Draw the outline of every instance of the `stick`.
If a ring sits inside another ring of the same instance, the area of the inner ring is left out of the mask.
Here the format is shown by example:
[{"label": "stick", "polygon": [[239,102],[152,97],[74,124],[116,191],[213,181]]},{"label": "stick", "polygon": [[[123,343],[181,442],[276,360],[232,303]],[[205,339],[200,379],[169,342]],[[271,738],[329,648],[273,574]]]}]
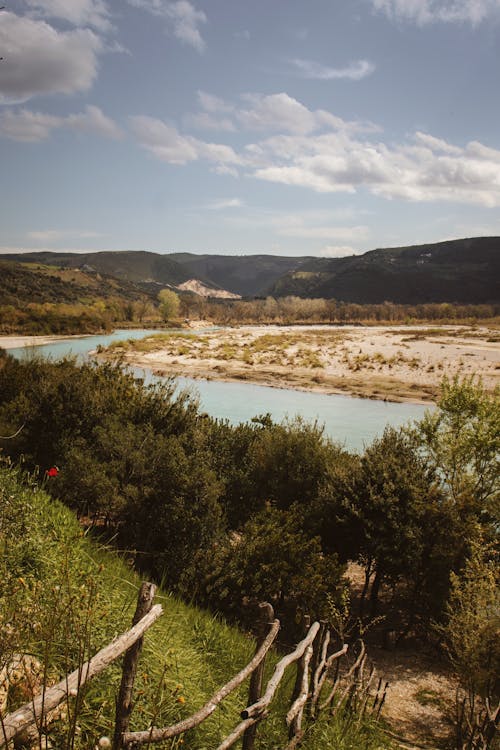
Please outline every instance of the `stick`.
[{"label": "stick", "polygon": [[301,676],[301,686],[299,694],[293,703],[286,716],[286,723],[290,728],[290,739],[301,732],[301,725],[303,710],[308,697],[309,689],[309,664],[313,655],[313,649],[310,644],[306,649],[303,656],[299,661]]},{"label": "stick", "polygon": [[[211,699],[196,713],[182,721],[170,727],[160,728],[154,728],[149,730],[134,732],[125,732],[123,736],[123,748],[150,742],[160,742],[183,733],[197,726],[212,714],[220,702],[246,679],[260,663],[270,648],[278,633],[280,625],[279,620],[275,620],[264,642],[249,664],[243,669],[229,682],[213,695]],[[247,728],[243,727],[242,733]]]},{"label": "stick", "polygon": [[141,621],[128,631],[115,639],[95,655],[80,668],[75,670],[54,686],[46,690],[44,696],[37,696],[33,701],[26,704],[11,714],[4,718],[4,736],[0,740],[0,747],[3,747],[21,731],[42,719],[42,713],[50,711],[57,707],[60,703],[67,699],[71,692],[101,672],[116,659],[129,649],[160,616],[163,612],[161,605],[156,605],[151,610]]},{"label": "stick", "polygon": [[[143,639],[141,636],[126,653],[123,661],[122,678],[119,692],[116,703],[115,728],[112,750],[119,750],[122,746],[122,734],[128,730],[132,706],[132,694],[140,652],[142,648]],[[135,614],[132,621],[132,625],[136,625],[151,609],[154,596],[156,592],[156,587],[153,583],[143,582],[139,592]]]},{"label": "stick", "polygon": [[[341,649],[330,656],[323,665],[323,659],[319,666],[316,674],[314,680],[315,685],[311,702],[311,715],[314,716],[316,712],[316,705],[319,699],[323,687],[331,667],[335,661],[347,653],[348,649],[348,644],[344,644]],[[338,685],[338,678],[334,683],[333,695]],[[323,669],[318,678],[318,673]],[[323,709],[323,704],[319,707]]]},{"label": "stick", "polygon": [[224,739],[222,743],[218,746],[217,750],[228,750],[228,748],[232,747],[241,736],[245,732],[254,725],[267,717],[267,712],[265,711],[255,717],[243,720],[233,731],[228,737]]},{"label": "stick", "polygon": [[[274,618],[274,611],[272,606],[268,603],[259,603],[260,613],[260,620],[256,646],[256,653],[259,649],[265,640],[266,633]],[[259,700],[261,696],[265,662],[265,656],[251,675],[248,703],[251,704]],[[242,750],[253,750],[257,728],[256,722],[245,731],[242,746]]]},{"label": "stick", "polygon": [[299,643],[294,651],[281,659],[276,666],[273,675],[268,683],[266,691],[263,697],[258,701],[244,710],[241,714],[243,719],[251,718],[263,711],[268,706],[272,699],[282,678],[286,668],[291,664],[301,658],[307,647],[312,644],[316,636],[320,626],[316,621],[311,627],[306,637]]}]

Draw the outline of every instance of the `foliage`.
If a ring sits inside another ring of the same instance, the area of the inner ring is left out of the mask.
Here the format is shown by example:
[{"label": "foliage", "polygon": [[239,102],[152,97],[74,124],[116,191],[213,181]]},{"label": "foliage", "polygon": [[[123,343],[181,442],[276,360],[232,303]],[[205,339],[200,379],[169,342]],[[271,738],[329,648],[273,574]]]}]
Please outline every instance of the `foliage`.
[{"label": "foliage", "polygon": [[0,331],[6,333],[47,334],[66,334],[91,333],[110,329],[118,323],[159,319],[158,313],[154,311],[153,298],[149,293],[133,283],[98,274],[89,270],[60,268],[38,264],[0,262]]},{"label": "foliage", "polygon": [[469,377],[462,380],[456,378],[451,381],[443,380],[437,411],[428,413],[417,427],[418,435],[425,458],[438,472],[446,492],[456,505],[466,513],[471,512],[483,521],[489,521],[498,528],[500,521],[500,388],[492,394],[487,393],[481,383]]},{"label": "foliage", "polygon": [[168,289],[164,289],[159,292],[158,297],[160,304],[160,312],[164,320],[167,321],[172,319],[178,317],[180,306],[179,296],[173,291]]},{"label": "foliage", "polygon": [[500,698],[500,572],[498,555],[480,538],[472,543],[470,554],[461,573],[451,573],[451,590],[447,610],[448,620],[442,630],[452,662],[458,673],[462,684],[467,689],[478,694],[483,698]]},{"label": "foliage", "polygon": [[[84,535],[70,512],[39,489],[32,478],[6,467],[0,467],[0,565],[12,578],[0,580],[0,660],[3,664],[13,652],[32,654],[50,665],[47,675],[49,682],[54,681],[129,627],[140,581],[126,564]],[[251,640],[213,617],[180,601],[160,590],[156,597],[166,612],[147,633],[136,679],[131,729],[147,728],[153,716],[157,726],[172,724],[191,714],[206,702],[208,698],[250,660],[254,647]],[[120,677],[119,664],[114,664],[79,692],[77,713],[73,700],[64,710],[63,715],[51,725],[51,739],[60,750],[94,748],[100,736],[112,736],[116,695]],[[323,716],[308,733],[306,740],[308,750],[317,750],[334,741],[339,750],[373,750],[377,747],[391,747],[381,729],[364,722],[358,727]],[[240,709],[246,703],[248,686],[244,685],[225,700],[223,706],[199,728],[182,738],[183,746],[192,750],[216,747],[238,722]],[[284,716],[290,701],[293,678],[285,683],[273,705],[273,716],[259,727],[257,747],[278,746],[283,738]],[[27,699],[13,694],[10,708],[14,709]],[[268,657],[267,675],[273,669],[278,657],[272,653]]]},{"label": "foliage", "polygon": [[247,522],[243,527],[240,534],[231,536],[225,543],[214,547],[202,563],[192,583],[198,600],[227,615],[248,624],[248,617],[254,615],[247,606],[250,602],[268,601],[274,606],[276,614],[288,629],[301,620],[299,615],[307,613],[314,619],[324,618],[328,611],[329,603],[328,597],[339,597],[343,587],[342,576],[344,568],[339,564],[335,556],[322,553],[319,538],[309,538],[301,529],[301,516],[269,507]]}]

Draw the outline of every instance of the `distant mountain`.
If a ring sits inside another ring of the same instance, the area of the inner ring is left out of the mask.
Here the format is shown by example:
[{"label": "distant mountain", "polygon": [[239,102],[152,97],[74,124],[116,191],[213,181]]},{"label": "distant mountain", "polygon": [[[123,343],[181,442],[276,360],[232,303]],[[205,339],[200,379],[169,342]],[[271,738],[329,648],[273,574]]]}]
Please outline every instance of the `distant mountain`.
[{"label": "distant mountain", "polygon": [[281,277],[268,291],[273,296],[297,295],[303,297],[334,298],[340,301],[359,303],[380,303],[386,301],[397,303],[415,304],[430,302],[453,302],[470,304],[500,301],[500,237],[485,237],[449,241],[440,243],[385,249],[377,249],[358,256],[327,259],[315,259],[304,263],[300,268]]},{"label": "distant mountain", "polygon": [[289,257],[265,255],[222,255],[182,253],[161,254],[139,251],[96,252],[83,254],[42,252],[0,256],[0,260],[46,264],[62,268],[77,268],[93,273],[105,274],[139,285],[154,295],[161,286],[180,287],[188,282],[187,288],[198,282],[203,287],[248,297],[268,295],[335,298],[340,301],[362,303],[394,302],[412,304],[431,302],[484,303],[500,301],[500,237],[482,237],[415,246],[372,250],[362,255],[339,258]]}]

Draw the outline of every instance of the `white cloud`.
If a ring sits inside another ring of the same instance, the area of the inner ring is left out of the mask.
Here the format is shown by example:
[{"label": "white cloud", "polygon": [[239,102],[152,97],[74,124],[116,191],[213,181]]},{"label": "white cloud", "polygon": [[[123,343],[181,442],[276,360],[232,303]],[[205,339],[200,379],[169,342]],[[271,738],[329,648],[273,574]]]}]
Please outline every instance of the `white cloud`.
[{"label": "white cloud", "polygon": [[144,116],[134,116],[129,118],[132,129],[142,147],[151,153],[157,158],[168,163],[181,165],[200,159],[205,159],[220,165],[241,163],[241,159],[230,146],[223,144],[208,143],[189,136],[182,135],[175,127],[155,118]]},{"label": "white cloud", "polygon": [[140,8],[158,17],[162,17],[166,20],[168,27],[172,29],[173,34],[181,41],[191,46],[202,54],[205,48],[205,42],[201,35],[200,26],[207,22],[206,14],[202,11],[195,8],[193,4],[187,0],[177,0],[173,2],[166,0],[126,0],[129,4],[135,7]]},{"label": "white cloud", "polygon": [[198,52],[202,52],[205,47],[205,43],[200,33],[198,26],[207,20],[205,13],[202,11],[196,10],[192,4],[186,0],[178,0],[178,2],[172,3],[169,8],[169,16],[172,20],[174,25],[174,33],[176,37],[195,48]]},{"label": "white cloud", "polygon": [[318,239],[344,241],[362,240],[368,236],[369,230],[367,226],[329,226],[307,225],[302,217],[289,217],[283,225],[278,228],[276,233],[281,236],[309,239]]},{"label": "white cloud", "polygon": [[3,58],[0,67],[0,103],[25,101],[35,95],[59,93],[68,94],[88,90],[91,86],[97,74],[97,54],[103,50],[103,42],[91,29],[77,29],[69,31],[61,31],[57,30],[44,21],[23,17],[3,11],[0,25],[0,46]]},{"label": "white cloud", "polygon": [[320,249],[319,254],[320,256],[330,258],[334,258],[350,256],[364,253],[365,250],[356,248],[346,245],[342,246],[334,245],[329,245]]},{"label": "white cloud", "polygon": [[206,129],[233,132],[237,130],[236,123],[244,130],[259,131],[286,132],[296,134],[307,134],[313,131],[322,129],[347,130],[354,132],[377,132],[381,129],[370,122],[348,122],[324,110],[309,110],[297,100],[285,93],[267,95],[246,93],[240,97],[244,104],[235,105],[204,91],[198,91],[198,100],[202,111],[188,115],[184,119],[186,124],[197,129]]},{"label": "white cloud", "polygon": [[243,207],[243,203],[240,199],[236,198],[230,199],[223,199],[211,202],[207,207],[211,210],[222,210],[235,208],[239,208]]},{"label": "white cloud", "polygon": [[212,130],[230,132],[234,132],[236,128],[233,122],[228,118],[224,117],[216,118],[208,112],[200,112],[194,114],[188,115],[184,118],[187,125],[196,129],[203,130]]},{"label": "white cloud", "polygon": [[28,7],[37,15],[46,18],[56,18],[64,20],[76,26],[91,26],[100,30],[107,30],[111,27],[109,19],[110,15],[107,5],[103,0],[24,0]]},{"label": "white cloud", "polygon": [[234,110],[234,106],[225,102],[220,98],[209,93],[200,90],[196,93],[202,111],[194,114],[187,115],[184,119],[186,124],[197,129],[206,130],[216,130],[230,132],[236,131],[235,125],[229,116]]},{"label": "white cloud", "polygon": [[417,131],[415,134],[415,140],[420,144],[428,148],[432,151],[446,153],[452,155],[457,155],[461,153],[461,149],[448,143],[442,139],[437,138],[428,134]]},{"label": "white cloud", "polygon": [[185,164],[199,158],[191,138],[182,136],[175,128],[155,118],[144,116],[132,116],[130,120],[132,130],[137,137],[141,146],[162,161],[174,164]]},{"label": "white cloud", "polygon": [[200,90],[197,93],[198,100],[201,107],[204,111],[213,114],[226,113],[230,113],[234,111],[234,105],[227,103],[221,98],[204,91]]},{"label": "white cloud", "polygon": [[[318,192],[342,192],[353,193],[360,189],[365,189],[376,195],[391,199],[397,198],[410,201],[446,201],[481,205],[489,207],[500,206],[500,152],[485,147],[475,142],[462,148],[431,137],[417,139],[417,146],[413,142],[390,146],[383,143],[360,139],[351,133],[339,132],[302,136],[280,135],[250,146],[248,152],[254,155],[254,168],[250,175],[267,181],[313,189]],[[424,140],[425,146],[418,143]]]},{"label": "white cloud", "polygon": [[50,134],[53,129],[61,126],[62,118],[42,113],[23,110],[16,112],[8,110],[0,114],[0,135],[14,140],[28,142],[37,142],[46,139]]},{"label": "white cloud", "polygon": [[78,130],[87,133],[95,134],[114,139],[118,139],[122,137],[123,133],[114,121],[103,113],[97,106],[92,105],[88,105],[83,113],[69,115],[64,121],[63,125],[74,130]]},{"label": "white cloud", "polygon": [[63,230],[49,229],[47,230],[36,230],[28,232],[26,236],[31,240],[36,242],[47,243],[62,241],[68,238],[73,239],[95,239],[106,235],[93,231]]},{"label": "white cloud", "polygon": [[48,138],[52,131],[59,128],[66,128],[110,138],[118,138],[122,136],[122,132],[113,120],[109,119],[97,106],[88,106],[84,112],[70,115],[66,117],[55,116],[23,109],[17,111],[11,110],[6,110],[0,113],[0,135],[14,140],[28,142],[37,142]]},{"label": "white cloud", "polygon": [[372,74],[375,70],[375,65],[369,61],[365,60],[359,60],[341,68],[332,68],[310,60],[296,58],[290,61],[294,67],[295,67],[302,77],[310,79],[325,80],[347,79],[354,80],[360,80]]},{"label": "white cloud", "polygon": [[258,94],[247,94],[242,98],[251,106],[247,109],[238,110],[236,116],[241,125],[249,130],[266,131],[284,131],[296,134],[306,134],[316,129],[317,125],[315,115],[297,100],[282,92],[277,94],[266,96]]},{"label": "white cloud", "polygon": [[436,22],[465,23],[476,25],[496,16],[500,16],[500,0],[372,0],[374,8],[385,13],[390,19],[412,21],[420,25]]},{"label": "white cloud", "polygon": [[278,133],[259,140],[247,142],[238,153],[232,146],[221,143],[208,143],[180,133],[176,128],[151,118],[133,118],[134,129],[141,145],[160,159],[177,165],[203,158],[213,163],[212,168],[219,174],[238,176],[237,168],[245,168],[245,176],[280,184],[304,188],[323,193],[354,193],[365,190],[379,197],[417,202],[443,201],[491,207],[500,206],[500,152],[474,140],[463,147],[426,133],[418,132],[410,139],[399,143],[386,143],[372,136],[379,130],[376,125],[346,122],[333,114],[322,110],[311,110],[285,93],[272,95],[246,94],[241,97],[247,106],[232,105],[208,94],[199,100],[216,114],[221,111],[231,114],[232,121],[249,130]]},{"label": "white cloud", "polygon": [[239,178],[239,172],[235,167],[231,167],[226,164],[218,164],[212,169],[217,174],[223,176],[230,176],[235,178]]}]

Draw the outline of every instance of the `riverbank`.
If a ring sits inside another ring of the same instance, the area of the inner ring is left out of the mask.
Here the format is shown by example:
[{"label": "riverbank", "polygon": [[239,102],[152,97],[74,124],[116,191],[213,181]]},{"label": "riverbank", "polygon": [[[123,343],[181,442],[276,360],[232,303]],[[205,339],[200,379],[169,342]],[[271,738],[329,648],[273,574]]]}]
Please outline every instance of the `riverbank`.
[{"label": "riverbank", "polygon": [[13,336],[0,336],[0,348],[7,349],[44,345],[75,338],[78,336],[62,335],[15,335]]},{"label": "riverbank", "polygon": [[243,326],[238,328],[203,332],[195,336],[186,333],[162,334],[130,342],[118,342],[108,348],[102,356],[122,358],[125,363],[151,369],[158,375],[181,375],[195,378],[228,381],[243,381],[270,386],[328,393],[341,393],[389,401],[434,402],[443,377],[478,375],[489,390],[500,382],[500,332],[495,328],[450,326],[383,326],[371,327]]}]

